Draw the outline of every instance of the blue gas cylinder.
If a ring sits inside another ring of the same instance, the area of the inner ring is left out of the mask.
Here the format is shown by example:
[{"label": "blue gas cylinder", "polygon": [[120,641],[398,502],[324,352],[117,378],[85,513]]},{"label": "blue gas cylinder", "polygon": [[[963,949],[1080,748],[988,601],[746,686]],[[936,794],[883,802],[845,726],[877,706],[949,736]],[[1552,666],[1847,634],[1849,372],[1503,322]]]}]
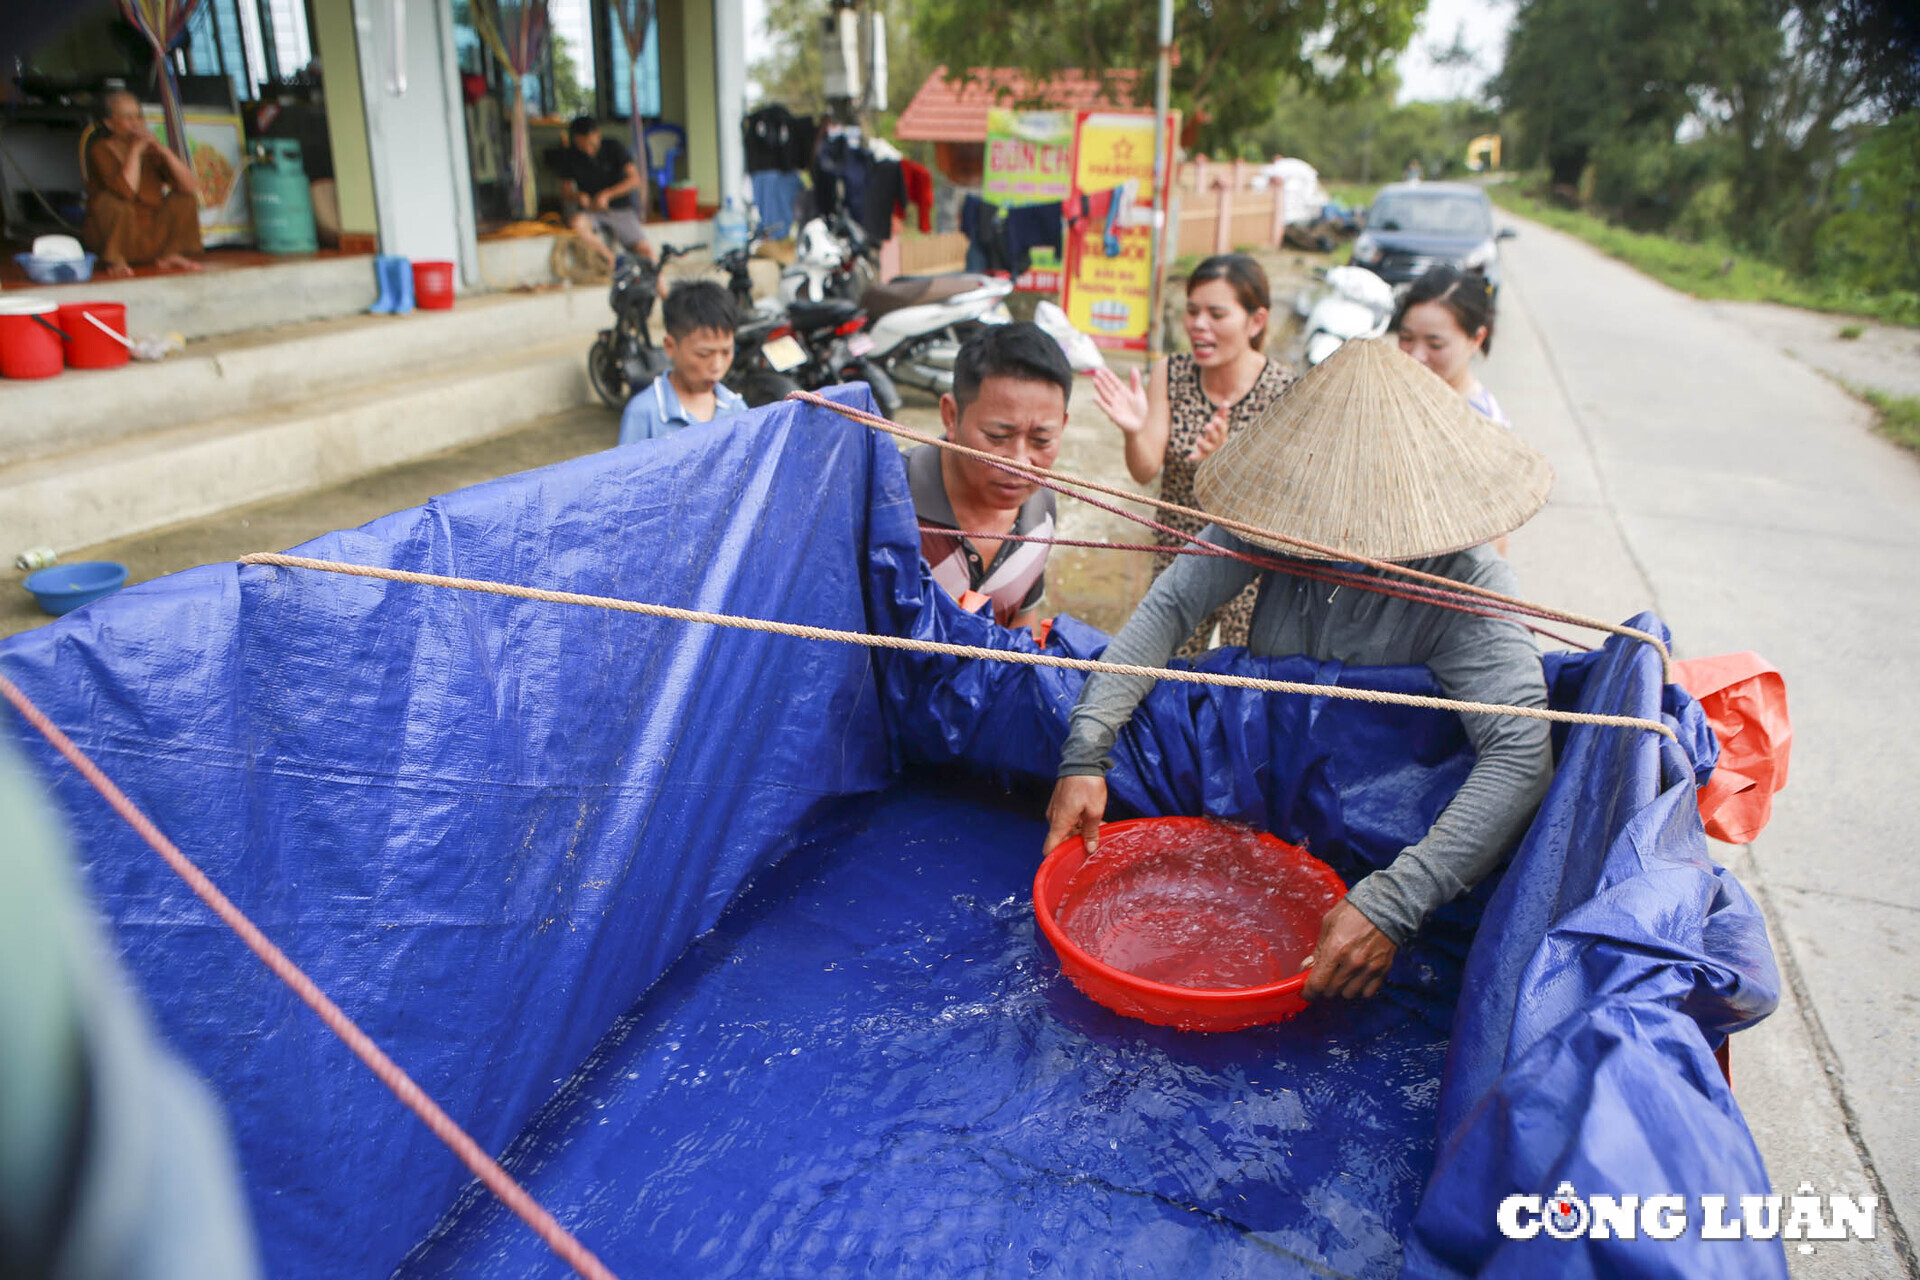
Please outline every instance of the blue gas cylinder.
[{"label": "blue gas cylinder", "polygon": [[318,247],[309,184],[305,174],[299,141],[287,138],[261,138],[248,144],[247,182],[259,249],[272,253],[313,253]]}]

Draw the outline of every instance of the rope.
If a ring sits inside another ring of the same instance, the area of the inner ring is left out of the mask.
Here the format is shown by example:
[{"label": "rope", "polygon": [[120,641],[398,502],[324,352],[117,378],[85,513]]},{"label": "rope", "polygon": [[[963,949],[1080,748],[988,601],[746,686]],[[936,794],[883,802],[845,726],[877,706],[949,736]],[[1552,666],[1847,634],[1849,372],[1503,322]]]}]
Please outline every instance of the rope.
[{"label": "rope", "polygon": [[1216,525],[1251,539],[1278,541],[1335,561],[1361,564],[1377,570],[1442,588],[1475,595],[1527,614],[1631,638],[1652,646],[1661,656],[1665,680],[1672,682],[1671,655],[1664,641],[1650,632],[1536,604],[1483,587],[1272,531],[1143,494],[1014,461],[907,428],[878,415],[843,405],[813,392],[795,390],[785,398],[816,405],[889,434],[969,456],[1122,517],[1191,542],[1197,538],[1073,491],[1082,488]]},{"label": "rope", "polygon": [[937,525],[919,524],[919,533],[979,540],[995,540],[1159,554],[1204,556],[1235,559],[1272,571],[1339,586],[1349,586],[1396,598],[1434,605],[1477,616],[1513,620],[1532,631],[1574,649],[1591,650],[1590,646],[1530,622],[1509,618],[1510,611],[1476,608],[1463,601],[1473,598],[1416,583],[1390,585],[1364,575],[1302,562],[1259,557],[1196,540],[1193,545],[1172,547],[1155,544],[1139,544],[956,530]]},{"label": "rope", "polygon": [[409,1109],[511,1210],[528,1224],[559,1257],[587,1280],[616,1280],[613,1273],[539,1204],[444,1111],[202,872],[117,786],[102,770],[12,682],[0,675],[0,693],[94,788],[101,796],[234,932]]},{"label": "rope", "polygon": [[1560,723],[1644,729],[1678,741],[1676,733],[1659,720],[1464,701],[1343,686],[1284,681],[1169,668],[1157,668],[859,632],[681,608],[623,599],[273,553],[255,553],[240,557],[239,564],[311,569],[373,579],[449,588],[550,603],[581,605],[668,619],[829,642],[1161,680],[1433,709],[1465,714],[1502,715]]}]

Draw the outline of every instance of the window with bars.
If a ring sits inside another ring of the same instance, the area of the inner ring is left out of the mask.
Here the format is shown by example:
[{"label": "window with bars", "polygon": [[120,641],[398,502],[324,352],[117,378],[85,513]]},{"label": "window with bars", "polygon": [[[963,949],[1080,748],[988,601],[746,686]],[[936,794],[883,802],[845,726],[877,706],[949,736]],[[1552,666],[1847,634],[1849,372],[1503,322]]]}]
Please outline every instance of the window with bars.
[{"label": "window with bars", "polygon": [[231,81],[237,101],[255,101],[262,85],[291,79],[305,69],[314,56],[304,0],[204,0],[190,21],[185,70],[193,74],[224,75]]}]

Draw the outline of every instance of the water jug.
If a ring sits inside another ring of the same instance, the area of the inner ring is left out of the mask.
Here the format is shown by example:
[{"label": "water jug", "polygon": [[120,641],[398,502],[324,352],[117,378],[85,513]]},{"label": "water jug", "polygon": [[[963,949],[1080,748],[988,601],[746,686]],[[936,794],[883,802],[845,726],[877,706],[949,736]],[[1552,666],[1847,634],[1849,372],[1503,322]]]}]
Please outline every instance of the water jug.
[{"label": "water jug", "polygon": [[745,247],[749,243],[750,231],[748,218],[733,197],[727,197],[721,209],[716,212],[713,221],[713,254],[717,258],[732,250]]}]

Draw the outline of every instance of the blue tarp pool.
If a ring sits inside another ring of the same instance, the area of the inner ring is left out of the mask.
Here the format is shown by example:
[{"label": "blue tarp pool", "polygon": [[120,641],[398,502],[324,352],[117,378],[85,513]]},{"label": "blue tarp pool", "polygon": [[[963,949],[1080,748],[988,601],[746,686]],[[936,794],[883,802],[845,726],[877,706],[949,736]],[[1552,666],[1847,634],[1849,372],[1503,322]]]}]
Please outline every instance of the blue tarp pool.
[{"label": "blue tarp pool", "polygon": [[[1546,659],[1555,706],[1668,719],[1679,738],[1584,726],[1558,736],[1554,789],[1504,873],[1449,909],[1400,958],[1379,1000],[1318,1006],[1287,1025],[1204,1037],[1110,1016],[1064,983],[1028,903],[1046,785],[1081,677],[1071,672],[905,655],[312,572],[224,564],[144,584],[0,647],[0,665],[474,1136],[621,1275],[1785,1275],[1777,1241],[1502,1238],[1495,1212],[1509,1194],[1761,1194],[1768,1178],[1712,1050],[1772,1009],[1778,983],[1756,907],[1707,853],[1692,794],[1715,760],[1704,718],[1640,645]],[[961,612],[924,575],[902,467],[892,444],[825,410],[784,404],[735,421],[493,482],[307,545],[308,555],[847,628],[1023,648],[1033,641]],[[162,1028],[228,1107],[267,1265],[275,1277],[565,1274],[39,742],[8,722],[39,760],[83,853],[91,888]],[[1219,814],[1305,842],[1350,880],[1393,857],[1444,805],[1471,762],[1457,719],[1444,713],[1165,684],[1130,727],[1113,780],[1117,811]],[[1364,670],[1221,651],[1209,665],[1281,678],[1429,692],[1424,669]],[[1052,650],[1090,657],[1105,637],[1063,618]]]}]

